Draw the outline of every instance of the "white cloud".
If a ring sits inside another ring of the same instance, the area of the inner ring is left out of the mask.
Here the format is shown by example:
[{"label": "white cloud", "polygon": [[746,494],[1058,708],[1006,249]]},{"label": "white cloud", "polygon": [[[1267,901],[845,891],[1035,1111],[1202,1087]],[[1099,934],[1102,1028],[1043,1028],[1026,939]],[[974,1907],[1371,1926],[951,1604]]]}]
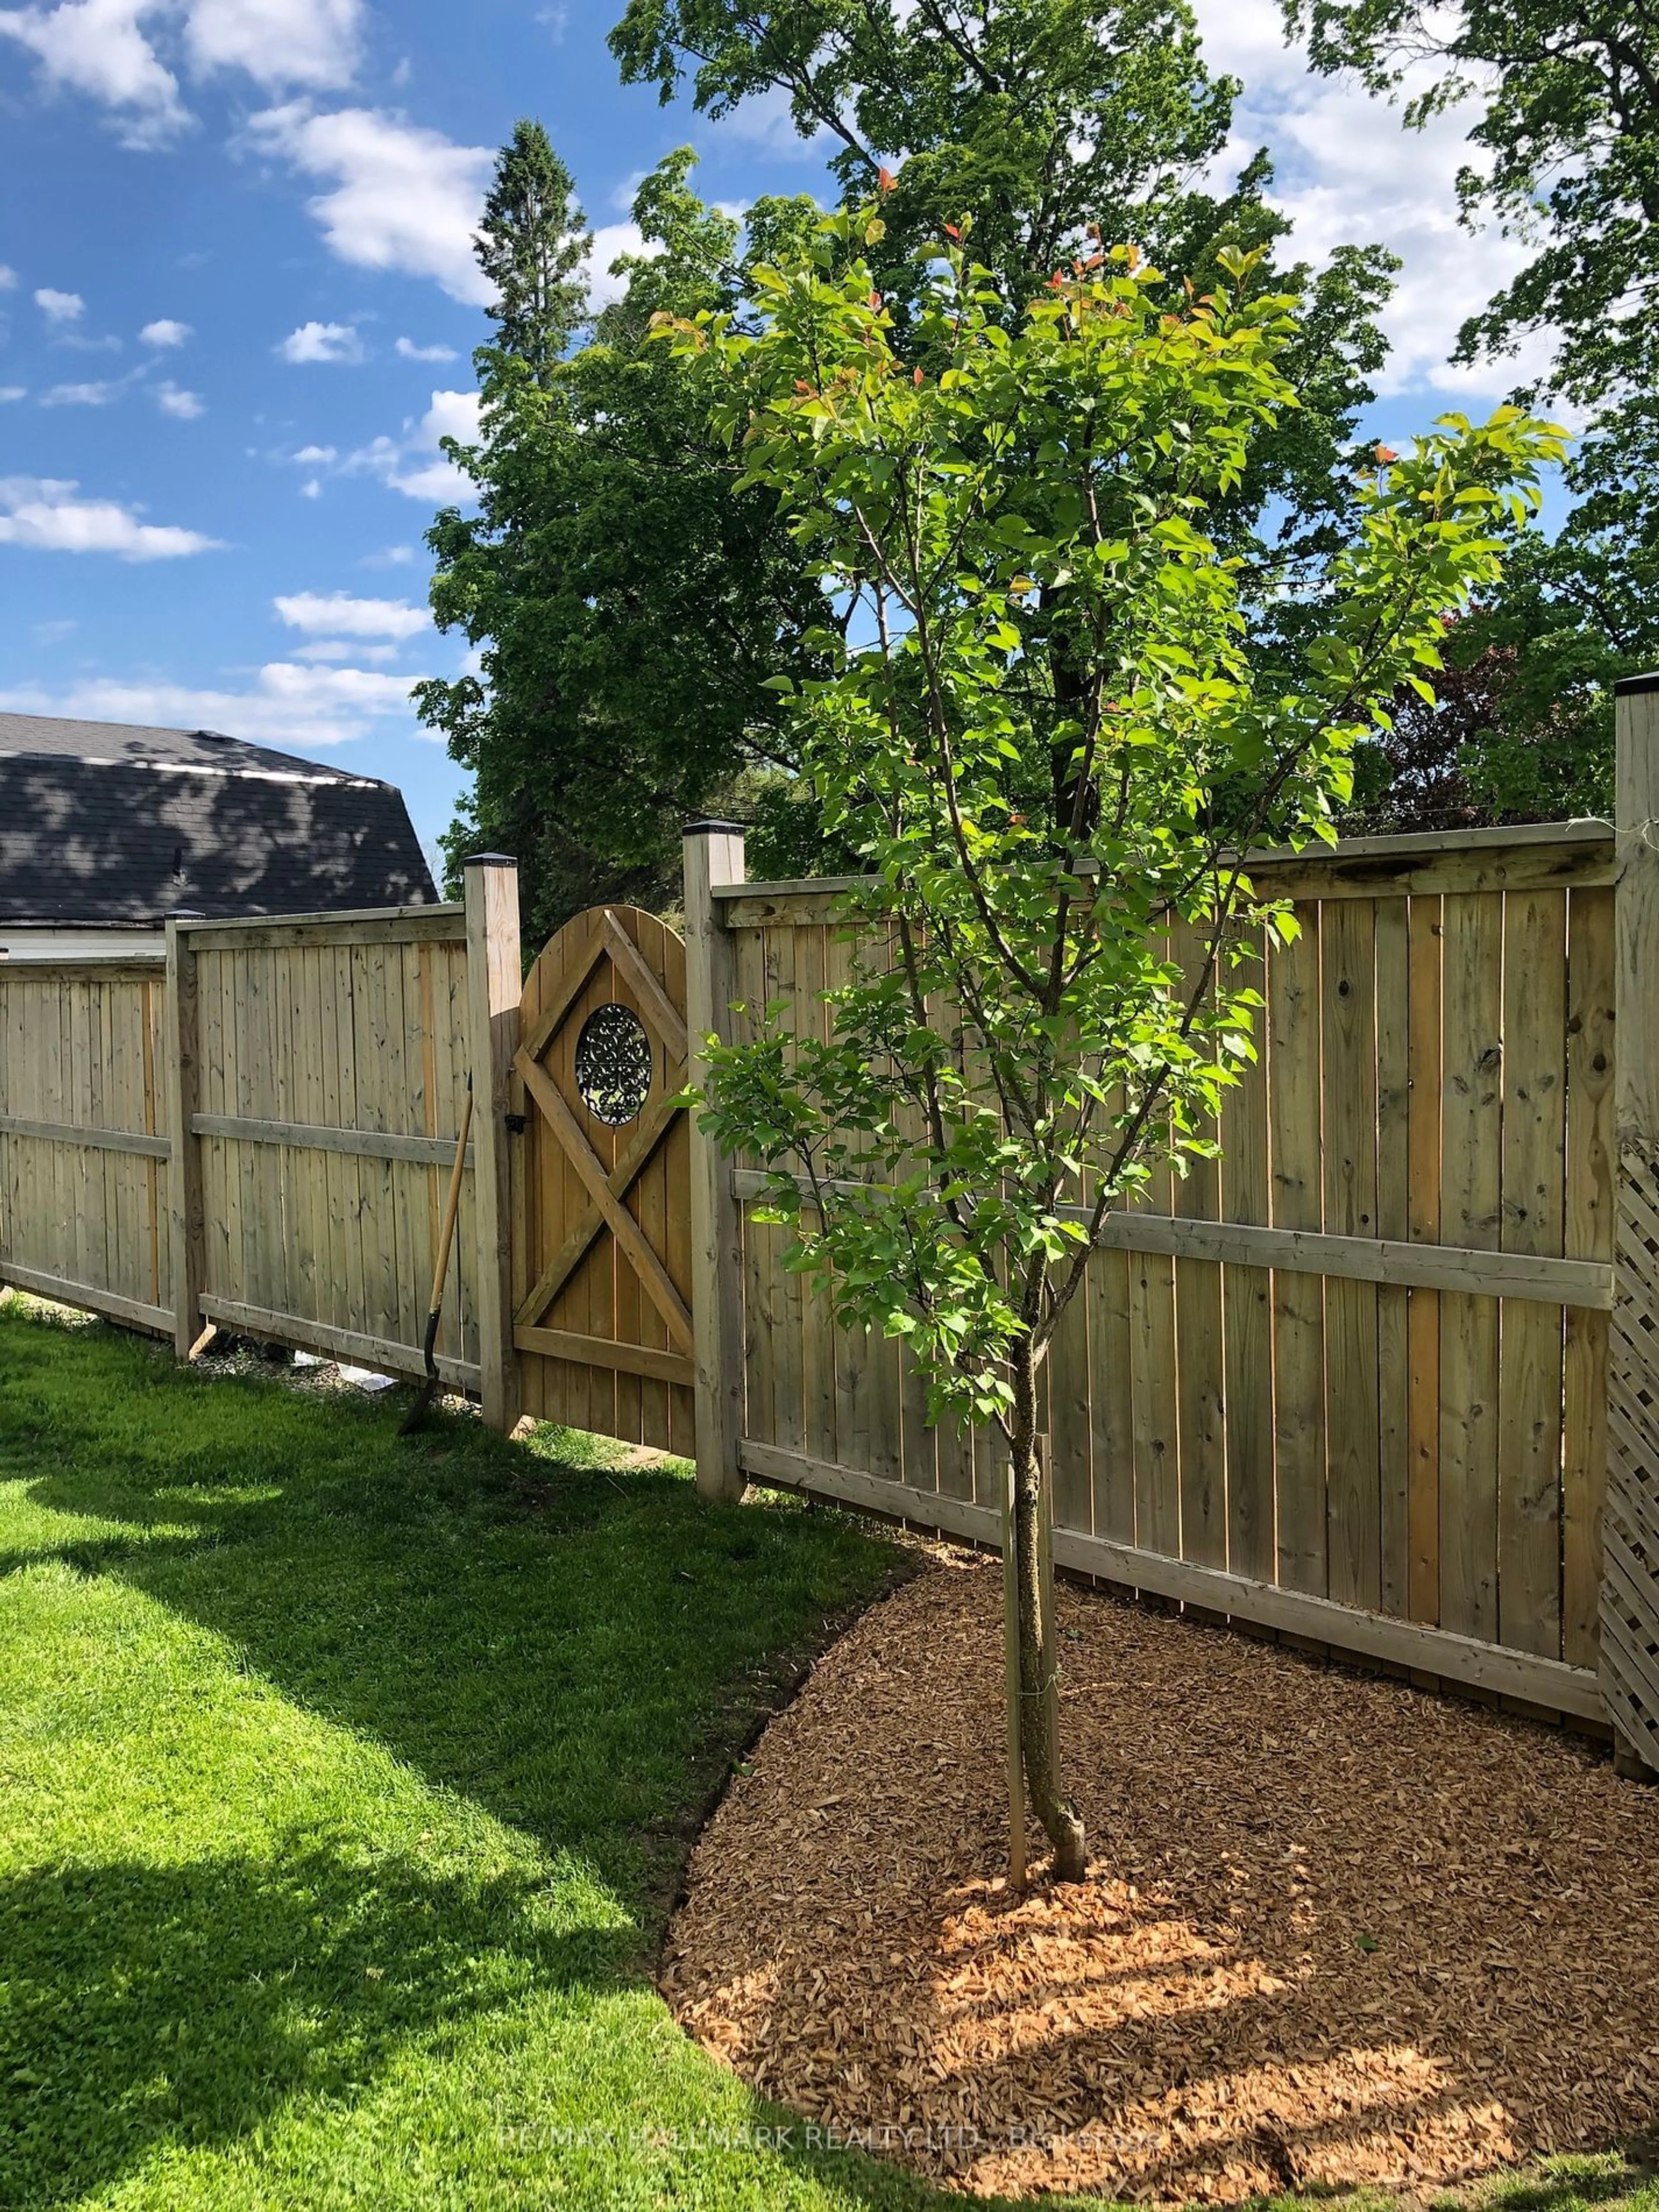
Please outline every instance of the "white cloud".
[{"label": "white cloud", "polygon": [[155,320],[143,326],[139,334],[141,343],[158,349],[169,349],[182,347],[193,334],[191,326],[181,321],[166,318]]},{"label": "white cloud", "polygon": [[84,301],[79,295],[47,287],[35,289],[33,301],[51,323],[60,325],[78,320],[84,313]]},{"label": "white cloud", "polygon": [[301,448],[290,457],[295,465],[310,466],[331,465],[337,457],[336,447],[311,444]]},{"label": "white cloud", "polygon": [[27,398],[27,387],[20,386],[0,386],[0,404],[15,403]]},{"label": "white cloud", "polygon": [[50,388],[41,395],[39,404],[44,407],[70,405],[100,407],[111,404],[128,388],[131,381],[131,376],[109,380],[61,383]]},{"label": "white cloud", "polygon": [[325,594],[307,592],[276,598],[272,603],[285,624],[306,632],[337,637],[406,639],[429,627],[428,611],[398,600],[355,598],[342,592]]},{"label": "white cloud", "polygon": [[388,473],[386,479],[392,488],[428,506],[457,506],[475,497],[475,488],[468,477],[442,456],[418,465],[396,468]]},{"label": "white cloud", "polygon": [[111,553],[131,562],[175,558],[217,549],[221,542],[183,527],[143,524],[135,510],[112,501],[76,498],[78,486],[70,481],[18,477],[0,480],[0,544],[48,550]]},{"label": "white cloud", "polygon": [[630,221],[599,227],[594,233],[592,246],[583,266],[590,307],[596,312],[623,296],[627,280],[611,274],[611,264],[624,255],[657,258],[662,248],[654,243],[647,246],[638,225]]},{"label": "white cloud", "polygon": [[394,644],[366,644],[360,640],[331,639],[313,641],[292,649],[293,659],[311,664],[338,663],[354,659],[372,662],[378,665],[392,662],[399,656],[400,647]]},{"label": "white cloud", "polygon": [[19,281],[15,270],[4,264],[0,264],[0,291],[9,291],[15,289]]},{"label": "white cloud", "polygon": [[476,442],[480,435],[481,396],[477,391],[463,392],[440,390],[432,392],[429,408],[420,426],[420,435],[435,449],[438,439],[447,435],[464,444]]},{"label": "white cloud", "polygon": [[[452,297],[467,305],[488,305],[493,295],[476,261],[473,241],[495,155],[489,148],[463,146],[389,112],[356,108],[319,114],[307,102],[295,102],[254,117],[249,139],[259,150],[287,159],[301,172],[331,185],[308,203],[333,252],[353,265],[434,277]],[[618,296],[622,289],[609,266],[621,254],[647,252],[637,225],[625,221],[600,228],[586,267],[591,297],[596,309]],[[422,348],[400,339],[396,350],[405,358],[431,361],[455,357],[445,348]]]},{"label": "white cloud", "polygon": [[90,678],[56,692],[35,684],[0,694],[0,709],[161,726],[217,728],[246,739],[276,745],[304,754],[362,738],[390,716],[410,725],[411,734],[426,735],[414,725],[409,697],[411,678],[354,667],[308,665],[298,661],[266,663],[243,690],[192,687],[159,678]]},{"label": "white cloud", "polygon": [[382,436],[348,456],[342,465],[343,472],[378,476],[392,488],[428,505],[445,505],[469,501],[475,494],[471,480],[440,449],[440,439],[448,436],[465,445],[476,442],[479,435],[480,395],[476,392],[434,391],[427,414],[418,421],[406,420],[400,438]]},{"label": "white cloud", "polygon": [[156,404],[162,413],[174,419],[184,421],[198,420],[205,411],[205,404],[198,394],[180,387],[168,379],[155,387]]},{"label": "white cloud", "polygon": [[822,161],[831,134],[823,128],[804,137],[797,129],[787,91],[774,87],[755,94],[711,125],[717,133],[757,149],[773,158]]},{"label": "white cloud", "polygon": [[395,351],[400,358],[427,363],[447,363],[454,362],[459,357],[454,349],[441,343],[422,346],[401,335],[395,342]]},{"label": "white cloud", "polygon": [[155,148],[175,136],[188,123],[174,76],[161,61],[140,26],[141,19],[161,13],[167,0],[63,0],[63,5],[0,9],[0,36],[14,38],[36,56],[46,88],[82,92],[118,112],[123,143],[140,149]]},{"label": "white cloud", "polygon": [[154,33],[181,19],[182,57],[197,79],[231,68],[245,71],[270,93],[295,87],[313,91],[342,88],[349,82],[357,63],[363,0],[60,0],[60,4],[0,9],[0,36],[15,40],[36,57],[46,89],[80,92],[114,112],[121,140],[131,148],[152,150],[176,138],[193,120],[181,100],[178,76],[159,54]]},{"label": "white cloud", "polygon": [[319,500],[322,495],[322,487],[319,480],[313,477],[307,481],[301,488],[301,496],[309,500]]},{"label": "white cloud", "polygon": [[1196,0],[1206,62],[1242,78],[1246,89],[1236,109],[1232,140],[1221,163],[1228,176],[1261,144],[1269,145],[1278,170],[1273,198],[1296,226],[1289,250],[1317,264],[1340,244],[1379,241],[1401,258],[1403,266],[1383,320],[1394,349],[1376,382],[1383,394],[1401,394],[1433,386],[1496,398],[1543,358],[1455,370],[1445,365],[1461,323],[1510,277],[1526,257],[1524,249],[1490,231],[1473,235],[1456,222],[1455,173],[1471,157],[1466,137],[1472,114],[1454,110],[1421,132],[1402,130],[1399,111],[1349,82],[1310,75],[1302,47],[1285,46],[1279,0]]},{"label": "white cloud", "polygon": [[411,564],[416,557],[416,549],[411,545],[400,544],[392,545],[362,557],[360,565],[373,568],[401,567]]},{"label": "white cloud", "polygon": [[331,186],[308,203],[331,249],[353,265],[434,277],[451,296],[466,304],[485,304],[491,295],[474,258],[472,239],[495,156],[490,148],[459,146],[440,134],[387,112],[355,107],[320,115],[301,102],[257,115],[250,126],[252,143]]},{"label": "white cloud", "polygon": [[276,349],[281,358],[292,364],[324,363],[359,363],[364,359],[364,350],[355,326],[312,320],[297,328],[283,341]]},{"label": "white cloud", "polygon": [[362,12],[361,0],[194,0],[188,19],[187,46],[195,70],[203,76],[220,68],[240,68],[270,89],[291,85],[327,90],[349,84],[357,64]]}]

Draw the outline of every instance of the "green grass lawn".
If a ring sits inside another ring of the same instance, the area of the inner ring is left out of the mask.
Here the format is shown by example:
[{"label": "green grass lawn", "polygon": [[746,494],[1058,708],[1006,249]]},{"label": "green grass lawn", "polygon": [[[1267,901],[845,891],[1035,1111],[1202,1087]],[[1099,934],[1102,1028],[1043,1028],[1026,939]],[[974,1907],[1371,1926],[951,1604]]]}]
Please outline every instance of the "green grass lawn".
[{"label": "green grass lawn", "polygon": [[179,1374],[162,1348],[9,1305],[0,1317],[0,2203],[152,2206],[913,2205],[929,2198],[885,2166],[834,2158],[815,2166],[742,2141],[774,2118],[686,2043],[651,1987],[650,1965],[686,1842],[734,1753],[831,1617],[880,1587],[896,1555],[837,1515],[699,1506],[684,1474],[587,1465],[568,1436],[511,1446],[453,1415],[407,1442],[394,1435],[403,1397],[307,1396],[267,1381]]},{"label": "green grass lawn", "polygon": [[[452,1415],[399,1442],[398,1397],[308,1396],[269,1381],[179,1373],[162,1348],[0,1299],[0,2206],[284,2208],[914,2207],[947,2202],[883,2164],[763,2139],[781,2120],[685,2041],[651,1986],[651,1963],[686,1843],[736,1751],[834,1618],[882,1587],[899,1554],[841,1516],[778,1504],[703,1508],[683,1473],[603,1466],[603,1448],[552,1433],[513,1446]],[[1616,2161],[1577,2162],[1512,2189],[1515,2212],[1626,2199],[1633,2177]]]}]

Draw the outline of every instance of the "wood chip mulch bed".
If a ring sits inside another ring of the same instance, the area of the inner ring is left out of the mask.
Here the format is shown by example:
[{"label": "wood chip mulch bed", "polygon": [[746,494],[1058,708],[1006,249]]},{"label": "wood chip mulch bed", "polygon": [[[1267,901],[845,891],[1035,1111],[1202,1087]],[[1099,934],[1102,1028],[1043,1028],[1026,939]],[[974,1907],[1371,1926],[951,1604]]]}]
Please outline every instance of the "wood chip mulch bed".
[{"label": "wood chip mulch bed", "polygon": [[1072,2191],[1224,2203],[1291,2187],[1381,2184],[1415,2191],[1464,2179],[1538,2152],[1607,2146],[1650,2128],[1659,2110],[1659,1791],[1616,1778],[1607,1758],[1560,1732],[1085,1591],[1061,1590],[1066,1758],[1095,1855],[1087,1884],[1006,1889],[999,1565],[939,1562],[869,1613],[821,1661],[795,1705],[774,1722],[702,1835],[665,1955],[664,1992],[698,2042],[822,2132],[883,2149],[936,2179],[978,2194]]}]

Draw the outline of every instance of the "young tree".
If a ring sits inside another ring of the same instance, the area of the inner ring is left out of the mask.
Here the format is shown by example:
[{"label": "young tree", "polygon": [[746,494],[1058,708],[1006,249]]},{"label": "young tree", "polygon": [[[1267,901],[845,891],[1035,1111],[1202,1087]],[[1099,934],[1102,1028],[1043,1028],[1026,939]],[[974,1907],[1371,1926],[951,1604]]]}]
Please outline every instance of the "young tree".
[{"label": "young tree", "polygon": [[952,230],[930,256],[934,273],[903,343],[864,252],[883,238],[879,215],[833,219],[805,256],[756,274],[750,330],[720,314],[677,322],[678,349],[713,366],[722,425],[850,623],[822,678],[777,678],[825,813],[869,871],[848,901],[862,949],[853,981],[833,993],[830,1042],[766,1010],[755,1041],[712,1052],[702,1123],[726,1148],[757,1151],[770,1170],[765,1218],[794,1225],[791,1264],[811,1274],[844,1324],[904,1339],[928,1385],[930,1408],[999,1425],[1011,1455],[1025,1774],[1062,1879],[1084,1872],[1085,1831],[1062,1785],[1049,1689],[1059,1664],[1043,1587],[1040,1374],[1107,1220],[1164,1164],[1207,1156],[1220,1096],[1250,1045],[1256,989],[1241,950],[1246,932],[1294,925],[1252,890],[1248,855],[1266,838],[1322,836],[1348,789],[1352,750],[1403,683],[1425,687],[1446,618],[1496,574],[1495,518],[1523,514],[1557,434],[1508,408],[1479,428],[1449,416],[1403,459],[1384,452],[1352,489],[1352,530],[1319,580],[1317,633],[1291,663],[1248,641],[1237,571],[1207,526],[1296,395],[1282,371],[1296,336],[1294,302],[1253,287],[1253,257],[1227,255],[1224,285],[1189,296],[1121,247],[1058,273],[1022,316]]}]

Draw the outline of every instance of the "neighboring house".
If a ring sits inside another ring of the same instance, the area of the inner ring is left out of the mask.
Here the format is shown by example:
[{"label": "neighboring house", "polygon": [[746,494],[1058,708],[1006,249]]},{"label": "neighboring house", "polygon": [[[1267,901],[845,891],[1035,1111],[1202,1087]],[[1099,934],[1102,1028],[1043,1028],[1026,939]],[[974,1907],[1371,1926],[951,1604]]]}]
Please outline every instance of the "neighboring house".
[{"label": "neighboring house", "polygon": [[0,713],[0,953],[10,958],[116,956],[162,946],[166,917],[182,909],[219,918],[431,903],[438,896],[401,794],[394,786],[204,730],[182,731]]}]

